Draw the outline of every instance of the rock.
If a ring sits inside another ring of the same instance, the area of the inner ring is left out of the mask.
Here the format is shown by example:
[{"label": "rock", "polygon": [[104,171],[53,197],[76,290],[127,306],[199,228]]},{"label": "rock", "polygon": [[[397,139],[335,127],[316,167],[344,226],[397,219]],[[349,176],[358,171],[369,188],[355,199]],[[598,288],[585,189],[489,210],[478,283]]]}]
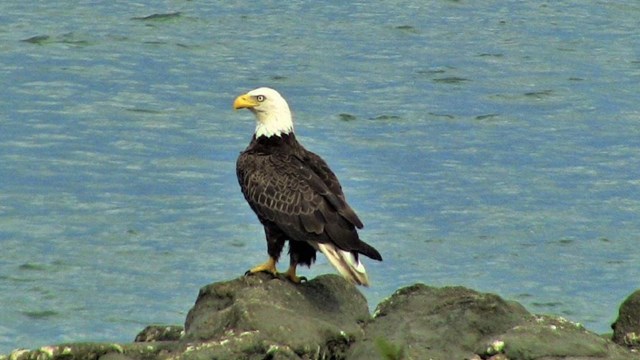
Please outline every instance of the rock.
[{"label": "rock", "polygon": [[477,349],[492,337],[526,322],[531,316],[520,304],[505,301],[493,294],[484,294],[460,287],[433,288],[420,283],[397,291],[377,307],[374,320],[365,327],[366,336],[364,340],[354,345],[348,357],[355,359],[376,358],[387,342],[404,348],[404,353],[408,359],[468,359],[473,357]]},{"label": "rock", "polygon": [[365,326],[365,338],[353,345],[347,359],[366,359],[379,357],[381,353],[386,359],[534,359],[639,359],[639,357],[594,333],[587,331],[579,325],[560,318],[532,315],[518,303],[505,301],[496,295],[478,292],[460,287],[433,288],[422,284],[417,284],[399,290],[379,305],[374,315],[374,319]]},{"label": "rock", "polygon": [[639,358],[607,339],[585,329],[579,324],[571,322],[561,317],[543,316],[535,316],[528,319],[525,323],[508,330],[504,333],[493,337],[505,343],[501,352],[509,359],[635,359]]},{"label": "rock", "polygon": [[616,321],[612,324],[613,334],[613,341],[621,345],[636,349],[640,349],[640,290],[637,290],[628,297],[621,305],[619,311],[619,315]]},{"label": "rock", "polygon": [[232,338],[244,340],[237,344],[238,356],[247,356],[246,352],[257,345],[262,351],[287,352],[291,351],[302,356],[325,357],[345,351],[351,343],[363,337],[363,332],[360,324],[370,318],[366,299],[355,287],[337,275],[322,275],[310,281],[296,285],[290,282],[272,278],[265,274],[257,274],[226,282],[216,283],[202,288],[195,305],[188,313],[185,325],[185,341],[220,341]]},{"label": "rock", "polygon": [[[448,287],[438,288],[417,284],[400,289],[378,306],[373,318],[369,315],[366,300],[356,287],[337,275],[323,275],[303,284],[294,284],[262,273],[206,286],[201,289],[195,304],[188,314],[184,326],[151,325],[136,336],[136,342],[128,344],[102,344],[82,343],[48,346],[35,350],[17,350],[7,356],[0,356],[0,360],[53,359],[129,360],[254,359],[289,360],[314,359],[400,359],[553,360],[640,359],[639,354],[586,330],[581,326],[561,318],[532,315],[518,303],[506,301],[494,294],[482,293],[462,287]],[[624,329],[622,320],[632,322],[634,311],[627,312],[628,298],[615,329]]]},{"label": "rock", "polygon": [[117,353],[111,352],[113,353],[108,353],[99,357],[98,360],[132,360],[134,359],[130,357],[123,354]]},{"label": "rock", "polygon": [[168,325],[149,325],[139,333],[136,337],[134,341],[137,342],[147,342],[170,341],[177,341],[181,338],[184,333],[184,329],[182,326]]}]

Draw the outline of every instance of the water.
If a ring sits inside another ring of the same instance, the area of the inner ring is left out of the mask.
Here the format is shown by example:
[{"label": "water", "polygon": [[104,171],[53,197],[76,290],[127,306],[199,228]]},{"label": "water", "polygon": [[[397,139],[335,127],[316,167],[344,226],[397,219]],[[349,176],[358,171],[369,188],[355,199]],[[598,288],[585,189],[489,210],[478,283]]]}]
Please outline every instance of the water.
[{"label": "water", "polygon": [[[607,332],[624,297],[638,288],[640,189],[640,114],[636,98],[640,92],[639,5],[629,0],[615,3],[567,1],[556,3],[432,1],[424,4],[399,1],[371,3],[258,2],[230,4],[199,1],[116,3],[66,2],[31,4],[7,0],[0,5],[0,245],[0,353],[69,341],[129,341],[148,323],[181,324],[202,285],[235,277],[266,258],[262,230],[240,194],[234,172],[235,158],[248,142],[254,123],[249,113],[229,110],[236,95],[261,85],[276,87],[288,98],[297,119],[296,131],[306,147],[322,155],[339,175],[348,198],[366,224],[361,236],[383,253],[384,263],[367,262],[373,288],[363,290],[372,308],[399,287],[417,282],[438,286],[463,285],[519,301],[532,312],[562,315],[598,332]],[[323,258],[305,276],[334,272]]]}]

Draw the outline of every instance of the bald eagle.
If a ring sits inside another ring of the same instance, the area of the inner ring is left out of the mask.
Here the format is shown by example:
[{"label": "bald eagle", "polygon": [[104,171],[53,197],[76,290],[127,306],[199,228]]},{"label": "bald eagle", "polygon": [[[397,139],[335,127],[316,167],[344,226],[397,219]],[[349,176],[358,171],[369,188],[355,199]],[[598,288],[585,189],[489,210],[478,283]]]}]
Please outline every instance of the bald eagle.
[{"label": "bald eagle", "polygon": [[360,239],[357,230],[362,228],[363,224],[354,211],[347,203],[338,179],[323,159],[314,153],[307,150],[296,140],[293,127],[292,115],[285,99],[276,91],[270,88],[262,87],[236,97],[233,109],[248,109],[255,115],[257,122],[255,133],[248,147],[239,155],[236,166],[237,176],[243,195],[263,226],[266,235],[268,259],[265,263],[252,268],[246,273],[267,272],[277,276],[276,265],[286,241],[289,241],[290,266],[283,275],[297,284],[305,278],[296,276],[296,266],[301,265],[310,266],[316,259],[316,251],[320,250],[341,275],[355,284],[368,286],[369,282],[365,269],[359,258],[360,254],[381,261],[382,257],[377,250]]}]

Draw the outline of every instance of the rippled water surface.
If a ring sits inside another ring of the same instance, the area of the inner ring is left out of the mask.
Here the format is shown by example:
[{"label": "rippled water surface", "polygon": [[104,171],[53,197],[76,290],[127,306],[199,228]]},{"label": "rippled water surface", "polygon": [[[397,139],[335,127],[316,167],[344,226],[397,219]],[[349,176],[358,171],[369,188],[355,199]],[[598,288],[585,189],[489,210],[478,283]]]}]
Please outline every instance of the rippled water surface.
[{"label": "rippled water surface", "polygon": [[[366,263],[374,286],[363,290],[372,308],[399,287],[417,282],[438,286],[463,285],[519,301],[532,312],[562,315],[598,332],[607,332],[624,297],[639,287],[640,187],[640,59],[639,6],[636,1],[600,2],[501,2],[429,1],[422,4],[402,1],[362,2],[268,2],[142,1],[133,3],[47,2],[37,5],[5,0],[0,6],[0,352],[70,341],[129,341],[149,323],[181,324],[202,285],[239,276],[266,257],[262,229],[241,196],[235,177],[235,157],[247,144],[254,126],[250,113],[230,111],[234,96],[263,84],[277,88],[286,96],[296,116],[298,136],[308,148],[322,155],[336,171],[351,203],[366,224],[361,237],[379,249],[386,261]],[[335,271],[322,258],[306,276]]]}]

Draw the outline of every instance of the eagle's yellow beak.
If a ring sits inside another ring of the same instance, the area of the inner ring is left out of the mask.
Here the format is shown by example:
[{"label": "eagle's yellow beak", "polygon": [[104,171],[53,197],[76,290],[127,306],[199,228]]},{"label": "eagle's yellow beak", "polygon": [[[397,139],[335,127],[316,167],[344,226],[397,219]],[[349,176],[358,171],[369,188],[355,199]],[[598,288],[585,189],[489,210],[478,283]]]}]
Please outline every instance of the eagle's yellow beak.
[{"label": "eagle's yellow beak", "polygon": [[259,103],[251,96],[247,94],[243,94],[243,95],[238,96],[235,100],[233,104],[233,109],[236,110],[246,108],[251,108],[257,106]]}]

